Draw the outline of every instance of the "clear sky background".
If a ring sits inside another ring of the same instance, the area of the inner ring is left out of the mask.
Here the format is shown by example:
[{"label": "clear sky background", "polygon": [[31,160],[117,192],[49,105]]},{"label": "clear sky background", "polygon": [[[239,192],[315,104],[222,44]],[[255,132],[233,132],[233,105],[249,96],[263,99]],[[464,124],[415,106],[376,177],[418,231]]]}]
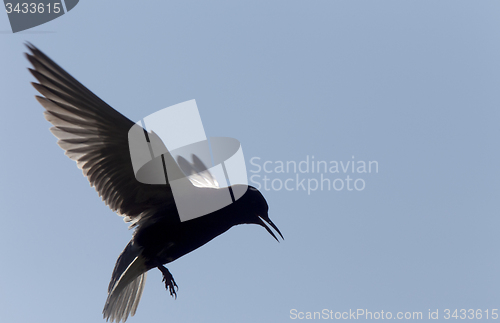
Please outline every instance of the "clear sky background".
[{"label": "clear sky background", "polygon": [[121,218],[107,208],[76,166],[57,145],[34,95],[23,43],[32,42],[107,103],[134,121],[174,104],[196,98],[207,136],[236,137],[242,144],[250,175],[268,176],[277,186],[290,178],[296,181],[296,173],[251,173],[258,169],[249,162],[284,161],[323,160],[329,162],[378,161],[378,173],[298,173],[300,179],[340,179],[363,179],[364,190],[319,190],[308,193],[288,182],[292,190],[264,190],[270,216],[286,238],[279,244],[262,228],[254,225],[236,227],[199,249],[168,265],[179,286],[177,301],[166,292],[158,270],[151,271],[136,315],[129,322],[291,322],[290,310],[342,312],[359,309],[375,312],[422,312],[426,320],[430,308],[444,321],[444,309],[500,309],[500,203],[499,139],[500,135],[500,2],[494,1],[328,1],[215,1],[113,2],[81,1],[69,14],[25,32],[11,34],[7,14],[0,14],[0,88],[3,125],[0,129],[1,165],[0,322],[101,322],[107,287],[116,258],[133,235]]}]

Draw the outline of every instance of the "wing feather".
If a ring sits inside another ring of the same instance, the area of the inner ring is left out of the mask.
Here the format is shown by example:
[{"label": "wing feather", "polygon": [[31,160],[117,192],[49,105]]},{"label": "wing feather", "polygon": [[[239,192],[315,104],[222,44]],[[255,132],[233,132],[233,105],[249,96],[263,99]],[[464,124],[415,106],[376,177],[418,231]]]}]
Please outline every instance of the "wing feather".
[{"label": "wing feather", "polygon": [[184,157],[178,155],[177,160],[178,164],[183,172],[187,177],[193,186],[197,187],[204,188],[219,188],[219,184],[215,178],[210,172],[206,166],[196,154],[192,154],[193,163],[188,162]]},{"label": "wing feather", "polygon": [[150,215],[152,210],[174,202],[170,185],[149,185],[138,182],[134,175],[128,143],[128,132],[134,123],[104,102],[65,71],[33,45],[27,44],[31,53],[25,55],[34,67],[29,69],[33,76],[37,79],[38,83],[32,83],[35,88],[42,96],[36,96],[37,101],[45,108],[45,117],[53,126],[50,130],[58,139],[58,144],[65,152],[68,157],[75,161],[84,174],[106,204],[114,211],[123,216],[126,222],[132,222],[132,226],[139,225],[145,214]]}]

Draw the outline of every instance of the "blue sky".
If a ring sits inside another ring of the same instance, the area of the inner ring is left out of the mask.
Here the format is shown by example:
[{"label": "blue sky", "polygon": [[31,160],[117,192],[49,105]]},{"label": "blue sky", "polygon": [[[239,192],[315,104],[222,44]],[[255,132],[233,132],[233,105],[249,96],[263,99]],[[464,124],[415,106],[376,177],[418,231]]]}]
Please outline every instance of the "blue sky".
[{"label": "blue sky", "polygon": [[[287,180],[290,190],[262,190],[270,206],[269,215],[286,238],[279,244],[263,229],[254,225],[239,226],[168,266],[179,286],[177,301],[168,296],[157,270],[151,272],[137,313],[129,322],[290,322],[293,308],[298,312],[366,310],[373,312],[422,312],[424,319],[436,309],[444,322],[445,309],[490,310],[500,307],[499,206],[500,70],[499,16],[500,3],[493,1],[223,1],[131,2],[80,2],[72,11],[55,20],[25,32],[11,34],[7,14],[0,14],[0,84],[4,122],[0,129],[1,159],[1,211],[0,322],[99,322],[114,261],[132,236],[121,218],[108,209],[74,163],[58,147],[34,95],[23,43],[31,41],[103,100],[134,121],[172,105],[195,98],[207,136],[235,137],[241,142],[250,175],[267,176],[277,186]],[[314,161],[339,162],[377,161],[378,172],[276,173],[276,161],[299,163],[314,156]],[[362,179],[363,190],[318,189],[309,193],[296,185],[297,177],[313,184],[322,178],[341,181]],[[249,162],[256,156],[253,163],[273,165],[269,174]]]}]

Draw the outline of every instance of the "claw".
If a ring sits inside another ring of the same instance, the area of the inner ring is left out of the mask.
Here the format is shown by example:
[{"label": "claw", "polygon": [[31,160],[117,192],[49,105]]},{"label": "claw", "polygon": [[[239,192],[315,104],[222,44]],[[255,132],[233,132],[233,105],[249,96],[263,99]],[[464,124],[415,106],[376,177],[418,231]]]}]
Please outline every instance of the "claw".
[{"label": "claw", "polygon": [[178,292],[178,285],[176,284],[174,279],[172,275],[167,268],[163,266],[156,267],[161,271],[163,275],[163,280],[161,281],[165,282],[165,286],[167,290],[170,294],[173,297],[177,298],[177,294],[175,289],[176,287]]},{"label": "claw", "polygon": [[175,288],[178,290],[178,286],[177,285],[173,279],[166,279],[164,276],[163,281],[165,282],[165,286],[167,290],[170,294],[171,296],[177,298],[177,294]]}]

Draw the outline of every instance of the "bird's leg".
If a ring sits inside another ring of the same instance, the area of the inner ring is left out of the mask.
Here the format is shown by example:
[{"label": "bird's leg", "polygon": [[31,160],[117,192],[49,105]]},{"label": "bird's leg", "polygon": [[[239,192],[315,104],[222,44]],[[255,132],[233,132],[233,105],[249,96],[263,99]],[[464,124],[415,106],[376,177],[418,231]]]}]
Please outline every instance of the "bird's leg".
[{"label": "bird's leg", "polygon": [[173,276],[172,275],[167,268],[162,265],[157,267],[162,273],[163,275],[163,280],[165,283],[165,287],[172,297],[177,297],[176,290],[175,292],[174,286],[178,291],[178,287],[174,280]]}]

